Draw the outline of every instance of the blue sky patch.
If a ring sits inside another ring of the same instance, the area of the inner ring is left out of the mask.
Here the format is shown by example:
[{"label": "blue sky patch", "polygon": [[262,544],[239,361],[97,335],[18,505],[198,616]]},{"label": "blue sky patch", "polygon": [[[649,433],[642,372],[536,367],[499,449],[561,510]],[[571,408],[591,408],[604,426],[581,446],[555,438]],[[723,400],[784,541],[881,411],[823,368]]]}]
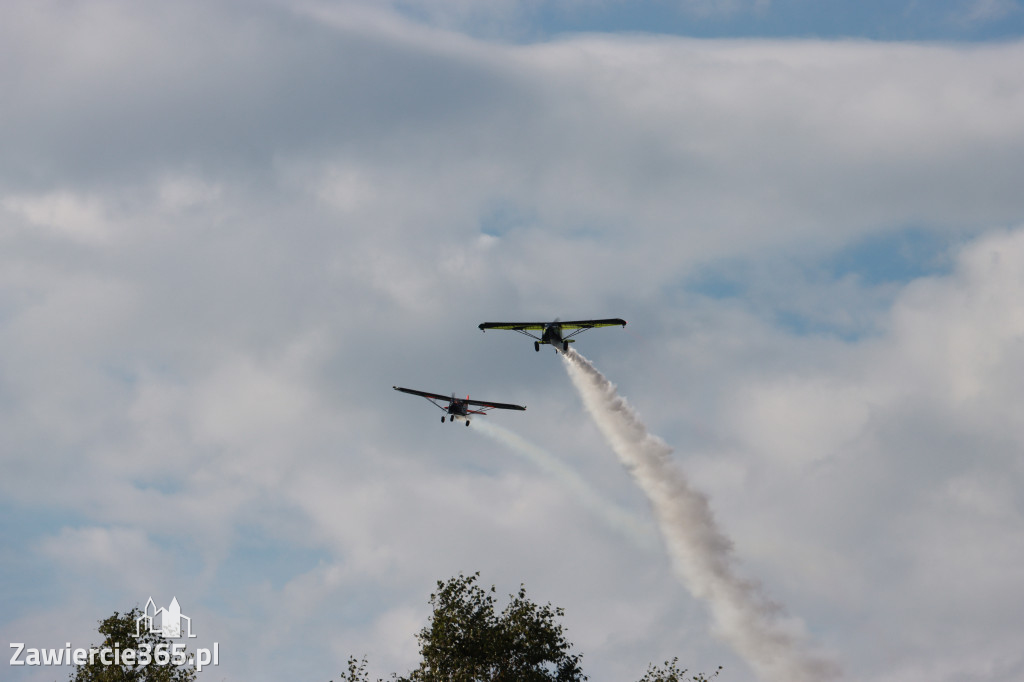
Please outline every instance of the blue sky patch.
[{"label": "blue sky patch", "polygon": [[229,555],[219,567],[218,572],[221,580],[226,579],[233,583],[240,582],[248,584],[264,582],[270,584],[276,590],[282,589],[290,580],[311,570],[321,563],[330,559],[330,554],[323,550],[314,549],[291,543],[279,537],[272,537],[256,526],[246,526],[240,529],[241,539],[236,539]]},{"label": "blue sky patch", "polygon": [[[721,2],[710,0],[650,0],[646,2],[602,2],[568,3],[555,0],[544,0],[518,7],[517,21],[504,22],[477,8],[463,21],[462,31],[482,37],[509,39],[525,43],[548,40],[559,35],[575,33],[646,33],[704,38],[812,38],[831,39],[854,38],[891,41],[987,41],[1012,39],[1024,35],[1024,7],[1019,0],[932,0],[926,3],[915,0],[843,0],[828,2],[813,0],[788,0]],[[429,21],[431,13],[418,3],[399,3],[398,8],[414,21]]]},{"label": "blue sky patch", "polygon": [[[877,316],[905,284],[920,278],[950,274],[953,266],[952,253],[958,241],[946,233],[918,228],[909,228],[871,235],[824,257],[794,257],[784,260],[730,259],[705,265],[684,281],[683,291],[717,301],[734,300],[780,327],[796,335],[828,335],[850,341],[875,333]],[[858,304],[849,308],[851,287],[861,289],[864,294],[854,297]]]},{"label": "blue sky patch", "polygon": [[53,508],[31,509],[10,504],[0,504],[0,563],[3,567],[4,578],[0,588],[0,611],[11,618],[30,610],[37,610],[40,605],[51,605],[59,603],[64,597],[54,591],[52,582],[57,572],[56,566],[44,557],[40,556],[36,548],[42,538],[58,534],[63,527],[76,524],[80,519],[78,514]]},{"label": "blue sky patch", "polygon": [[730,261],[700,268],[696,274],[688,279],[684,285],[686,291],[716,300],[738,298],[748,291],[749,283],[744,277],[746,270],[743,263],[736,261]]},{"label": "blue sky patch", "polygon": [[481,233],[490,236],[499,237],[503,236],[513,229],[529,224],[536,221],[536,214],[531,210],[525,209],[511,200],[495,199],[482,209],[479,221]]},{"label": "blue sky patch", "polygon": [[867,285],[909,282],[922,277],[949,274],[952,264],[949,254],[952,244],[949,236],[939,232],[916,228],[900,230],[872,235],[838,252],[826,260],[824,268],[836,279],[852,275]]}]

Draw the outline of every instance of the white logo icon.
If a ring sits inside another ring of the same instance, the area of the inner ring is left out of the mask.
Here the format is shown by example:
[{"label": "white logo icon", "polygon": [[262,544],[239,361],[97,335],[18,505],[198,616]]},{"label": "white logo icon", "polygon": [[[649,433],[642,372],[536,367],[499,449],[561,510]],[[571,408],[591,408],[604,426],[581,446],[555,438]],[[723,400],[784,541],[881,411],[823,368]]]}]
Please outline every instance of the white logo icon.
[{"label": "white logo icon", "polygon": [[[160,635],[164,637],[174,639],[186,636],[191,639],[197,636],[191,632],[191,618],[182,614],[176,596],[167,608],[157,608],[151,596],[147,602],[143,615],[136,619],[136,637],[140,637],[146,632]],[[184,621],[184,631],[182,625]]]}]

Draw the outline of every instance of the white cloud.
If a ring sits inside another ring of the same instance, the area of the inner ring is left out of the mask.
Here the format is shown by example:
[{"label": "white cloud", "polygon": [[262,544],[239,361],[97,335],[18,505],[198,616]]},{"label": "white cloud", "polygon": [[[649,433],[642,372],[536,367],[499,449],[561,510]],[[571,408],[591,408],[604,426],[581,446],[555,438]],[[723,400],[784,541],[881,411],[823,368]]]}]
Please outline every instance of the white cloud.
[{"label": "white cloud", "polygon": [[966,7],[961,13],[961,20],[967,23],[985,23],[998,21],[1022,10],[1021,5],[1015,0],[972,0],[966,3]]},{"label": "white cloud", "polygon": [[166,177],[158,186],[159,203],[165,210],[176,213],[217,201],[222,196],[222,188],[216,184],[205,182],[193,176],[182,175]]},{"label": "white cloud", "polygon": [[61,236],[69,237],[75,241],[92,242],[104,241],[110,236],[111,230],[110,221],[99,199],[95,197],[80,196],[67,192],[56,192],[40,196],[8,196],[2,199],[3,208],[22,217],[35,227],[51,230]]},{"label": "white cloud", "polygon": [[[527,46],[492,45],[344,6],[312,13],[286,5],[193,4],[153,7],[115,3],[0,8],[1,75],[9,103],[0,140],[0,419],[3,504],[32,514],[32,537],[46,537],[30,560],[60,597],[101,574],[112,592],[75,603],[81,626],[157,592],[176,595],[237,653],[262,620],[285,614],[264,649],[224,675],[278,680],[277,655],[299,640],[310,647],[306,676],[335,673],[347,653],[367,653],[380,673],[405,664],[434,579],[479,569],[504,592],[525,581],[530,594],[566,607],[569,627],[593,680],[639,678],[646,663],[680,655],[694,672],[725,663],[731,681],[751,677],[707,631],[707,616],[674,584],[666,558],[622,541],[534,466],[462,427],[442,426],[430,406],[393,393],[394,384],[529,404],[526,414],[487,416],[556,454],[600,494],[637,515],[647,508],[581,411],[552,353],[534,353],[527,339],[476,330],[478,322],[503,317],[622,315],[628,328],[590,332],[578,342],[636,405],[710,497],[745,566],[853,670],[870,679],[1018,678],[1022,587],[1013,570],[1021,527],[1019,420],[1024,249],[1021,194],[1024,94],[1020,43],[974,46],[591,37]],[[874,287],[853,272],[834,282],[820,258],[869,236],[911,225],[945,240],[985,234],[954,251],[952,273]],[[686,284],[700,265],[756,270],[746,289],[721,300],[692,293]],[[137,550],[183,568],[153,586],[116,563]],[[840,339],[777,323],[780,308],[842,330]],[[7,623],[52,606],[29,594]]]},{"label": "white cloud", "polygon": [[144,531],[138,528],[92,526],[77,528],[63,528],[59,534],[40,539],[36,549],[72,576],[73,583],[88,581],[105,590],[115,587],[139,598],[165,582],[175,568],[173,558],[149,539]]},{"label": "white cloud", "polygon": [[[887,663],[871,657],[864,634],[850,632],[840,647],[861,676],[874,678],[914,663],[923,645],[919,637],[945,642],[942,667],[932,672],[942,678],[979,673],[978,660],[1006,660],[1000,639],[966,637],[966,632],[1007,631],[1009,612],[1021,608],[1021,582],[1011,574],[1019,560],[1012,548],[1024,527],[1019,495],[1021,470],[1015,459],[1024,438],[1012,414],[1023,399],[1017,385],[1002,378],[1016,375],[1021,359],[1019,258],[1024,257],[1024,231],[995,232],[963,249],[952,275],[918,280],[902,291],[891,311],[891,323],[883,336],[847,345],[820,345],[813,369],[796,349],[785,364],[762,369],[720,399],[718,432],[740,442],[705,456],[726,459],[746,475],[724,480],[714,474],[719,464],[696,462],[697,478],[719,490],[712,500],[728,501],[729,520],[740,525],[737,547],[765,570],[783,572],[788,597],[781,600],[803,615],[807,612],[790,599],[804,600],[809,592],[854,612],[891,643]],[[920,617],[895,615],[921,609]]]}]

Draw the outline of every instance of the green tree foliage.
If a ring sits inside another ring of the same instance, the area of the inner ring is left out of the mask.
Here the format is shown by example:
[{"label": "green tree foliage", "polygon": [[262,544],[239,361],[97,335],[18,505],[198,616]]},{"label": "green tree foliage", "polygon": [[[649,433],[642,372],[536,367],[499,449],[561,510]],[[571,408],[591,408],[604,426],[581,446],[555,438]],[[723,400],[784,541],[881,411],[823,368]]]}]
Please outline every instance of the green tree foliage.
[{"label": "green tree foliage", "polygon": [[710,677],[702,673],[686,678],[687,670],[678,668],[678,658],[674,658],[670,661],[666,661],[663,666],[658,666],[650,665],[646,673],[639,682],[707,682],[716,677],[722,669],[721,665]]},{"label": "green tree foliage", "polygon": [[[529,600],[522,586],[499,613],[494,586],[487,590],[478,585],[479,573],[470,576],[460,575],[447,581],[439,581],[437,591],[429,597],[433,613],[427,626],[417,635],[422,659],[418,667],[406,676],[391,675],[394,682],[581,682],[587,679],[580,667],[581,655],[572,653],[572,647],[558,621],[565,612],[549,604],[542,606]],[[687,682],[686,671],[678,669],[678,658],[660,666],[651,666],[640,682]],[[348,669],[341,674],[339,682],[370,682],[366,660],[352,657],[348,662]],[[708,682],[719,674],[717,670],[710,678],[702,674],[689,678],[689,682]]]},{"label": "green tree foliage", "polygon": [[[77,668],[70,676],[71,682],[193,682],[197,674],[190,664],[176,664],[169,640],[160,635],[146,631],[140,637],[136,637],[136,622],[143,614],[140,609],[135,608],[123,614],[116,612],[110,617],[100,622],[98,632],[105,637],[100,645],[92,648],[99,650],[118,651],[118,659],[127,649],[136,652],[147,650],[152,661],[143,666],[137,659],[125,664],[123,658],[119,664],[104,665],[98,655]],[[114,660],[113,653],[107,655],[109,661]],[[166,652],[166,657],[158,652]]]},{"label": "green tree foliage", "polygon": [[587,679],[580,670],[580,655],[570,653],[572,646],[565,638],[563,628],[556,620],[564,615],[563,610],[549,605],[539,606],[528,599],[523,586],[500,614],[496,612],[495,588],[483,589],[477,583],[479,573],[468,577],[461,575],[446,582],[438,581],[438,591],[430,596],[433,613],[430,623],[418,635],[423,662],[409,676],[397,678],[401,682],[575,682]]},{"label": "green tree foliage", "polygon": [[[339,682],[370,682],[369,674],[366,669],[367,667],[367,662],[366,658],[360,659],[350,656],[348,660],[347,670],[340,675]],[[383,682],[379,677],[377,682]]]}]

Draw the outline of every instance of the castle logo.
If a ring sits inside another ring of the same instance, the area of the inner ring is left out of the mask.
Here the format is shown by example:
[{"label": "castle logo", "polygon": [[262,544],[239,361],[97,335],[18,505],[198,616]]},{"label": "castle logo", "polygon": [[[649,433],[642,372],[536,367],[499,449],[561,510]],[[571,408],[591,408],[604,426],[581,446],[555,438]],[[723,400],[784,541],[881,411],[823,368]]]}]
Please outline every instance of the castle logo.
[{"label": "castle logo", "polygon": [[170,639],[175,639],[183,637],[192,638],[197,636],[191,632],[191,618],[182,614],[179,604],[175,596],[167,608],[157,608],[151,596],[146,603],[143,615],[136,619],[136,637],[140,637],[146,633],[158,634]]}]

